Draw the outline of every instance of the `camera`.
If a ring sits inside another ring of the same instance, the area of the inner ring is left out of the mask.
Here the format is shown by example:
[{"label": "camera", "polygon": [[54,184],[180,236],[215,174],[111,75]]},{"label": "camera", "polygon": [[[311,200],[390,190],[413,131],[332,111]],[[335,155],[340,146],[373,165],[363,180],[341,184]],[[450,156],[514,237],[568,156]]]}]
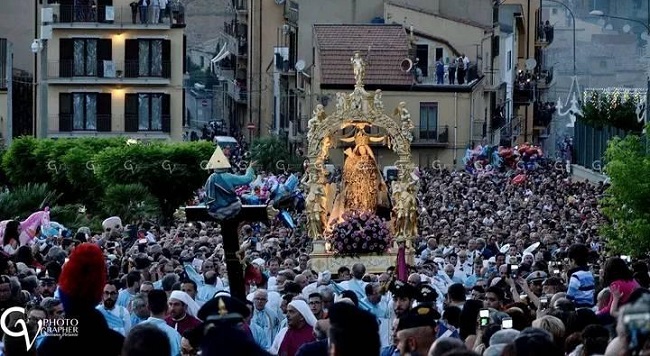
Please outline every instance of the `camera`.
[{"label": "camera", "polygon": [[514,264],[509,264],[508,267],[508,275],[513,279],[517,279],[518,277],[518,265]]},{"label": "camera", "polygon": [[479,313],[479,325],[482,327],[487,326],[489,323],[490,319],[489,314],[489,310],[487,309],[481,309]]},{"label": "camera", "polygon": [[513,328],[513,322],[512,318],[508,317],[503,319],[501,325],[502,329],[509,329]]},{"label": "camera", "polygon": [[540,307],[541,309],[545,309],[548,308],[549,302],[549,301],[548,297],[545,296],[540,298]]}]

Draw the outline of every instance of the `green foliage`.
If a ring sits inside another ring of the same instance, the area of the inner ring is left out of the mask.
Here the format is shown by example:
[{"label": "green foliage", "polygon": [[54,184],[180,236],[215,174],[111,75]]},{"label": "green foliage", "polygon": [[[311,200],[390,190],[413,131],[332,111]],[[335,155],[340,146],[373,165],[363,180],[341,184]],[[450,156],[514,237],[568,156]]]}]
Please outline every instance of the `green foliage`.
[{"label": "green foliage", "polygon": [[97,165],[97,173],[102,183],[107,186],[122,184],[140,184],[148,189],[158,200],[163,216],[170,218],[175,209],[193,197],[194,192],[204,184],[208,176],[208,172],[202,169],[201,161],[207,161],[215,148],[208,142],[199,140],[199,142],[124,146],[117,148],[110,148],[102,151],[95,156],[95,161]]},{"label": "green foliage", "polygon": [[35,212],[47,206],[54,206],[62,195],[49,188],[48,184],[40,183],[29,184],[15,188],[10,191],[0,193],[0,220],[14,219],[17,218],[23,219]]},{"label": "green foliage", "polygon": [[280,171],[292,161],[291,155],[285,142],[276,137],[269,136],[256,139],[252,142],[250,151],[251,153],[251,159],[257,162],[258,166],[267,171],[276,172]]},{"label": "green foliage", "polygon": [[639,102],[640,98],[640,94],[636,93],[623,92],[616,90],[610,92],[600,91],[592,91],[585,93],[585,102],[582,109],[583,114],[579,119],[589,125],[595,127],[611,126],[628,131],[640,132],[642,128],[642,124],[638,122],[636,111],[636,106]]},{"label": "green foliage", "polygon": [[[36,194],[43,191],[62,192],[63,196],[56,193],[46,200],[59,202],[61,207],[51,207],[54,214],[61,215],[60,220],[52,219],[67,226],[64,221],[73,226],[85,226],[98,223],[94,216],[106,216],[122,214],[123,222],[128,223],[147,218],[154,218],[161,214],[166,218],[170,218],[174,210],[191,198],[195,190],[202,187],[209,173],[201,168],[201,162],[209,159],[214,149],[211,143],[203,141],[199,142],[181,143],[156,142],[127,145],[126,138],[104,138],[40,140],[29,138],[21,138],[14,141],[2,157],[2,168],[6,175],[11,194],[0,196],[0,217],[12,216],[35,212],[46,196]],[[20,187],[30,184],[30,194],[38,198],[16,198],[25,193]],[[78,204],[87,208],[87,214],[78,212]],[[128,209],[130,201],[134,203],[137,209]]]},{"label": "green foliage", "polygon": [[144,185],[135,183],[137,184],[119,184],[108,187],[102,200],[102,210],[106,216],[116,215],[121,217],[125,221],[134,222],[157,218],[160,213],[157,200]]},{"label": "green foliage", "polygon": [[607,162],[605,172],[611,180],[611,184],[601,202],[605,215],[613,222],[604,228],[603,232],[608,238],[609,247],[615,252],[636,256],[640,256],[650,250],[650,179],[650,156],[647,152],[646,142],[647,137],[642,138],[631,134],[624,139],[615,138],[610,141],[605,155]]}]

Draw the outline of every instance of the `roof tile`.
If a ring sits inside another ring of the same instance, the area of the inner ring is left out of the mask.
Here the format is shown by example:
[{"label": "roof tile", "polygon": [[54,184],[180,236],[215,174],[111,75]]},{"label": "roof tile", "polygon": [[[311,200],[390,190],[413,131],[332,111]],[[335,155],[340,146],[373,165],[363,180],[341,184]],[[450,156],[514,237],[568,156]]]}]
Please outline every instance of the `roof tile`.
[{"label": "roof tile", "polygon": [[411,75],[402,71],[399,64],[408,56],[409,46],[408,48],[409,39],[405,30],[401,25],[366,24],[360,25],[348,25],[316,24],[314,28],[319,59],[322,84],[344,84],[354,85],[354,78],[352,65],[350,60],[355,51],[359,51],[366,62],[366,75],[364,83],[370,85],[413,85],[413,79]]}]

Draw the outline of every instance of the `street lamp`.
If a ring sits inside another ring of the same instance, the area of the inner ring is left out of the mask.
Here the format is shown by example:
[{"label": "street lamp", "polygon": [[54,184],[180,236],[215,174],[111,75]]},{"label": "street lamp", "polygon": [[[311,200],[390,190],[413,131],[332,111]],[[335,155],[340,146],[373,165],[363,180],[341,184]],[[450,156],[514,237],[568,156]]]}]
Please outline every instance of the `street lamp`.
[{"label": "street lamp", "polygon": [[573,42],[573,75],[576,76],[577,69],[576,68],[576,19],[574,14],[572,10],[565,4],[559,1],[553,0],[543,0],[553,3],[557,4],[562,6],[568,11],[572,18]]},{"label": "street lamp", "polygon": [[[610,18],[623,20],[633,22],[644,26],[647,31],[648,35],[650,35],[650,24],[637,20],[631,18],[615,16],[611,15],[606,15],[603,11],[597,10],[592,10],[589,14],[593,16]],[[647,75],[646,99],[645,106],[645,123],[649,122],[650,110],[649,103],[650,105],[650,74],[646,73]],[[646,55],[650,55],[650,43],[646,43]],[[647,20],[650,21],[650,18]]]}]

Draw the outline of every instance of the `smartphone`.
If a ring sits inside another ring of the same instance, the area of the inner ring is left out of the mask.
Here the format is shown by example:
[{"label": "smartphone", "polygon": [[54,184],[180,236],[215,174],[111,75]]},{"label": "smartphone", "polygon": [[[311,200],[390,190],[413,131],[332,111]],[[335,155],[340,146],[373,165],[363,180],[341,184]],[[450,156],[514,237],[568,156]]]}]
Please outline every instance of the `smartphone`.
[{"label": "smartphone", "polygon": [[487,326],[489,323],[490,318],[489,317],[489,310],[487,309],[481,309],[479,313],[479,325],[482,327]]},{"label": "smartphone", "polygon": [[41,272],[41,269],[40,268],[36,268],[36,273],[38,276]]},{"label": "smartphone", "polygon": [[510,275],[512,279],[517,279],[518,277],[518,265],[514,264],[510,265]]},{"label": "smartphone", "polygon": [[553,272],[555,276],[556,275],[559,276],[560,275],[560,271],[559,269],[555,269]]},{"label": "smartphone", "polygon": [[547,309],[548,307],[549,302],[548,297],[541,297],[540,300],[540,308],[543,309]]},{"label": "smartphone", "polygon": [[507,317],[502,320],[502,324],[501,325],[502,329],[511,329],[513,326],[513,322],[512,318],[508,317]]},{"label": "smartphone", "polygon": [[631,261],[631,260],[630,256],[624,255],[620,255],[620,258],[627,263],[630,263]]}]

